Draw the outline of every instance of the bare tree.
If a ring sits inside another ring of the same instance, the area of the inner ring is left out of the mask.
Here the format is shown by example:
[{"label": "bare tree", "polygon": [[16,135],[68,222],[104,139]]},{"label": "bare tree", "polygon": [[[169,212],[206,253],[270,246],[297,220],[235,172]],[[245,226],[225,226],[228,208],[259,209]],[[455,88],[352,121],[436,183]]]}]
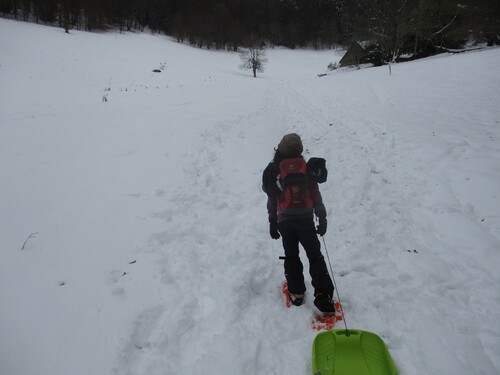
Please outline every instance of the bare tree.
[{"label": "bare tree", "polygon": [[404,37],[411,22],[411,11],[416,0],[362,0],[365,24],[371,35],[375,37],[381,46],[385,55],[392,61],[398,56],[401,48]]},{"label": "bare tree", "polygon": [[256,76],[256,72],[264,72],[264,64],[267,63],[267,59],[265,56],[265,50],[261,47],[248,47],[250,48],[240,49],[240,56],[242,63],[240,66],[241,69],[251,69],[255,78]]}]

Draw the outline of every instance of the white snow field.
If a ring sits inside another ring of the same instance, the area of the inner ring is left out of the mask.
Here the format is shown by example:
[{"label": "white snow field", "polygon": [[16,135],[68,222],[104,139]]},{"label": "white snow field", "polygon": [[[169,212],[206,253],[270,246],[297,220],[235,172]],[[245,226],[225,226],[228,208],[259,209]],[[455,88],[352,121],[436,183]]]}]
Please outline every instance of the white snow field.
[{"label": "white snow field", "polygon": [[7,375],[311,374],[311,346],[316,333],[309,326],[314,312],[309,274],[306,306],[285,309],[279,290],[283,277],[281,243],[269,237],[265,195],[261,190],[261,175],[283,134],[297,131],[303,138],[307,156],[326,157],[330,179],[320,187],[328,210],[329,227],[325,239],[349,327],[376,332],[387,344],[401,374],[500,375],[500,49],[435,57],[388,67],[335,71],[319,79],[329,63],[341,59],[335,51],[268,50],[266,70],[254,80],[250,71],[241,71],[239,54],[195,49],[161,35],[72,31],[0,19],[0,374]]}]

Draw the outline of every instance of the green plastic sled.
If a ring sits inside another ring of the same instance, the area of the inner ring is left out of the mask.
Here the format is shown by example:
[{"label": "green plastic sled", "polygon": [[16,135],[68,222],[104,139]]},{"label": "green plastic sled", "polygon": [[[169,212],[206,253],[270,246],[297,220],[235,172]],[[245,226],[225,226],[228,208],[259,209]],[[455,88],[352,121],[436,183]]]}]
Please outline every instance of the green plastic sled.
[{"label": "green plastic sled", "polygon": [[316,336],[313,344],[312,361],[313,375],[397,375],[397,370],[385,343],[378,335],[366,331],[349,329],[348,331],[344,330],[334,330],[321,332]]}]

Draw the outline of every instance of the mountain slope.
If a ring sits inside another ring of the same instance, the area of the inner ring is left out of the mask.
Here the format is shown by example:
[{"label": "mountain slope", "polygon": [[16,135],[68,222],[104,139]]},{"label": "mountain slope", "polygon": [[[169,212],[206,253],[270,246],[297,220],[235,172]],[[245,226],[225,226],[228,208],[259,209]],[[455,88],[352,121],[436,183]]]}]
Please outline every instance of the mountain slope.
[{"label": "mountain slope", "polygon": [[500,198],[497,193],[500,177],[500,78],[496,72],[500,51],[495,49],[456,56],[443,56],[393,66],[391,75],[386,67],[352,71],[337,71],[319,79],[317,75],[337,56],[332,52],[268,50],[266,72],[257,79],[238,69],[238,54],[199,50],[172,42],[163,36],[143,34],[93,34],[0,20],[0,103],[0,164],[2,179],[0,186],[0,338],[0,367],[5,374],[224,374],[309,374],[313,333],[308,322],[313,313],[311,286],[305,307],[284,310],[278,288],[283,278],[280,242],[269,239],[264,195],[260,189],[261,174],[283,134],[297,131],[303,138],[307,156],[326,157],[330,180],[321,187],[330,220],[325,238],[350,327],[377,332],[385,339],[401,374],[492,374],[500,372],[499,283]]}]

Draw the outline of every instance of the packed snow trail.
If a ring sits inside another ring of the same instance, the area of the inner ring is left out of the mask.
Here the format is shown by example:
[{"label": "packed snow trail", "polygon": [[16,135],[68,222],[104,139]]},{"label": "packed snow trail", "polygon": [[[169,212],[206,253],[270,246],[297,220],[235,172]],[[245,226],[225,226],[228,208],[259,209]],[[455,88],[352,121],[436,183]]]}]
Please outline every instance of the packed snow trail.
[{"label": "packed snow trail", "polygon": [[[278,289],[283,279],[281,243],[269,238],[264,193],[260,190],[261,174],[283,134],[293,131],[302,135],[307,156],[326,157],[330,180],[320,187],[328,210],[329,229],[325,237],[350,327],[374,331],[384,338],[401,374],[496,374],[500,372],[499,290],[500,198],[496,192],[500,181],[500,78],[495,72],[500,56],[498,49],[455,56],[444,56],[392,66],[392,76],[386,67],[351,71],[342,70],[317,78],[337,56],[332,52],[269,50],[267,71],[257,79],[238,69],[239,55],[195,49],[157,35],[137,34],[93,34],[0,20],[0,68],[2,112],[0,116],[0,165],[3,178],[0,187],[0,301],[0,367],[2,374],[221,374],[310,374],[313,333],[311,329],[312,291],[306,271],[307,305],[286,310]],[[21,252],[19,247],[32,232],[39,232]],[[150,72],[162,66],[162,73]]]}]

